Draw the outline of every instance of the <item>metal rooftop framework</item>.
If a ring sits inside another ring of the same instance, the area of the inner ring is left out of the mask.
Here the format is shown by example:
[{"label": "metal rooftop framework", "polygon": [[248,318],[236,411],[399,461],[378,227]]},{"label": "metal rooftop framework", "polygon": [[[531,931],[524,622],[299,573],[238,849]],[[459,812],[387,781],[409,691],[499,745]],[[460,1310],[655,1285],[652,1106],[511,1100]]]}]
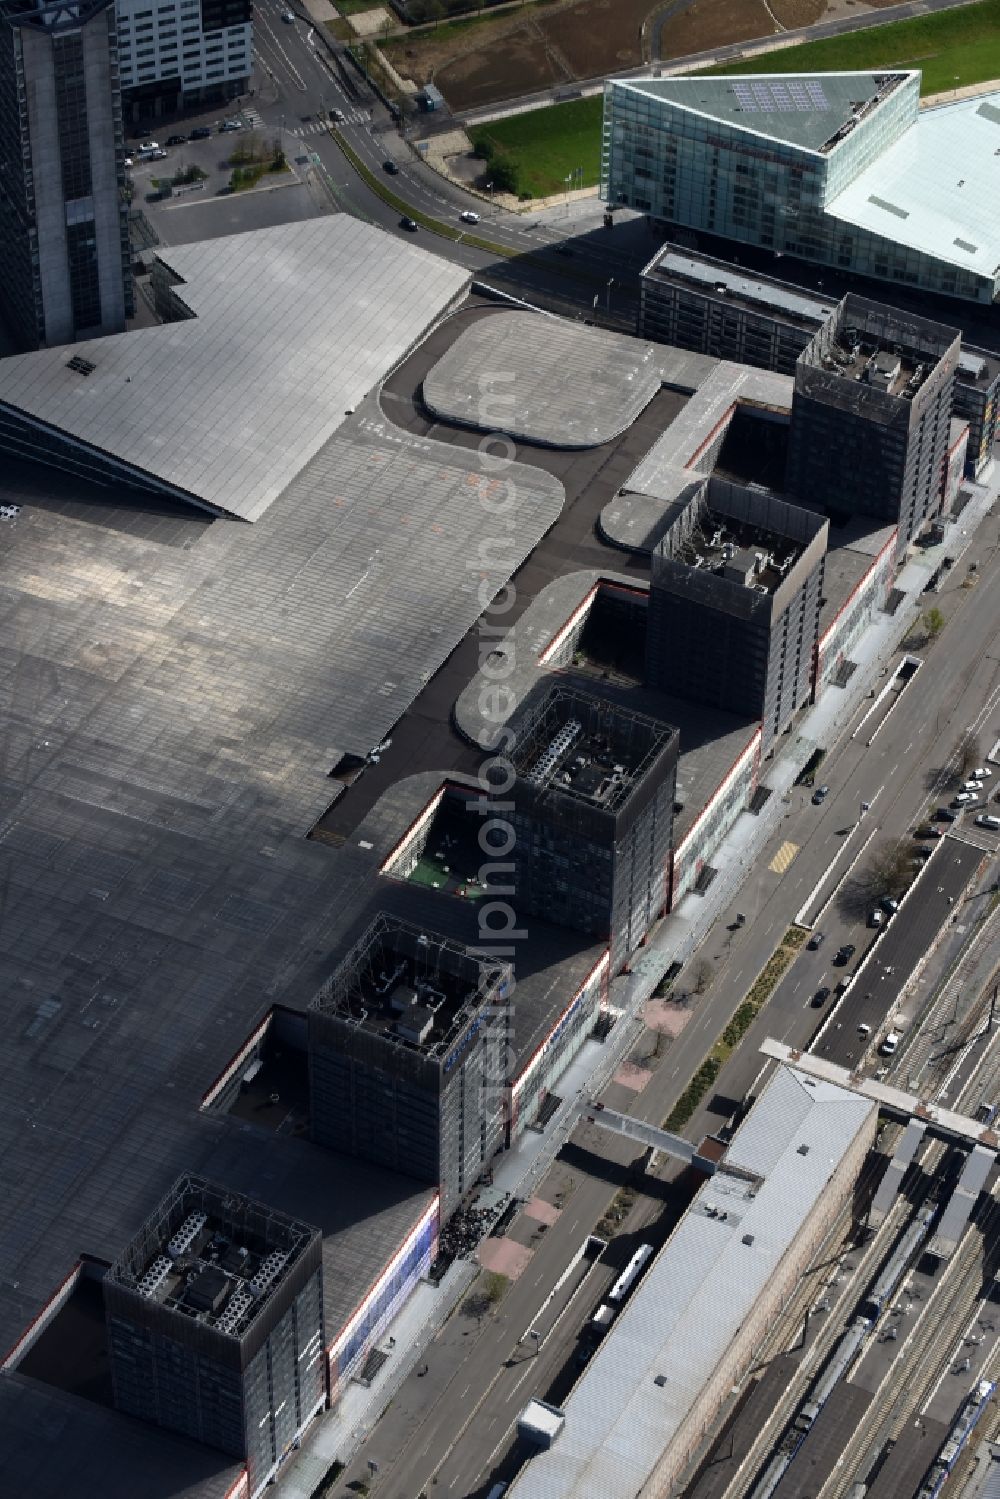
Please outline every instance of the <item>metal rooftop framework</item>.
[{"label": "metal rooftop framework", "polygon": [[678,506],[653,554],[653,586],[661,586],[729,614],[749,619],[764,607],[778,614],[825,554],[829,524],[824,516],[791,504],[759,486],[736,483],[714,475],[706,479]]},{"label": "metal rooftop framework", "polygon": [[709,486],[705,486],[690,507],[692,513],[690,527],[678,540],[673,553],[675,559],[697,569],[704,567],[717,576],[764,594],[773,594],[803,552],[802,543],[750,521],[735,520],[712,508]]},{"label": "metal rooftop framework", "polygon": [[518,724],[509,759],[520,778],[546,798],[563,798],[599,812],[617,813],[623,808],[677,734],[671,727],[607,699],[594,698],[578,689],[559,684],[550,688]]},{"label": "metal rooftop framework", "polygon": [[319,1230],[298,1222],[278,1211],[197,1176],[184,1174],[162,1200],[108,1272],[109,1281],[130,1290],[186,1320],[201,1324],[220,1334],[239,1339],[249,1330],[270,1296],[309,1244],[319,1239]]},{"label": "metal rooftop framework", "polygon": [[434,1058],[443,1058],[466,1028],[493,998],[503,998],[511,975],[508,965],[486,963],[461,944],[381,912],[351,949],[309,1007],[318,1014],[333,1016],[351,1026],[375,1032],[392,1044]]}]

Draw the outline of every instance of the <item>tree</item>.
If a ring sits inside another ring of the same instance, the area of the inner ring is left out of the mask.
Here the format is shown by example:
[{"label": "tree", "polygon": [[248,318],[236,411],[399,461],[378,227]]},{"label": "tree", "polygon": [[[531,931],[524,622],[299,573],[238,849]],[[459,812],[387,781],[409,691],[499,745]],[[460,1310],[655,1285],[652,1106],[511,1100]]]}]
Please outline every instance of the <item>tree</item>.
[{"label": "tree", "polygon": [[700,995],[704,993],[711,981],[713,972],[710,962],[702,957],[695,966],[691,976],[692,987],[696,995]]},{"label": "tree", "polygon": [[938,637],[945,625],[945,618],[940,608],[934,606],[922,615],[922,624],[928,641],[933,641]]},{"label": "tree", "polygon": [[963,736],[958,746],[959,766],[963,778],[981,763],[981,745],[978,736],[971,730]]},{"label": "tree", "polygon": [[912,847],[906,839],[886,841],[873,852],[866,864],[856,875],[844,882],[838,896],[838,905],[843,915],[851,919],[863,919],[871,909],[887,898],[898,899],[908,887],[912,878]]},{"label": "tree", "polygon": [[519,168],[515,159],[496,154],[491,161],[489,171],[494,190],[501,192],[516,193],[518,189]]},{"label": "tree", "polygon": [[467,1296],[462,1304],[462,1310],[467,1316],[474,1317],[478,1321],[497,1305],[504,1295],[509,1285],[509,1278],[498,1272],[491,1271],[483,1274],[474,1290]]}]

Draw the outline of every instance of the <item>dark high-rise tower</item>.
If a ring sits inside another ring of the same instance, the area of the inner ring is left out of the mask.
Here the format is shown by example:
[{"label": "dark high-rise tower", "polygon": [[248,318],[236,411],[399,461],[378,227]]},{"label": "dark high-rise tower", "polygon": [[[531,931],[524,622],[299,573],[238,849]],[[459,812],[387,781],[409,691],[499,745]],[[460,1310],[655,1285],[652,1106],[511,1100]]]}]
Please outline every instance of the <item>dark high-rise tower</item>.
[{"label": "dark high-rise tower", "polygon": [[180,1178],[105,1276],[104,1287],[115,1404],[119,1410],[196,1439],[246,1461],[250,1499],[260,1491],[326,1397],[320,1231],[196,1176]]},{"label": "dark high-rise tower", "polygon": [[653,554],[645,675],[651,687],[760,720],[765,750],[811,693],[815,671],[828,522],[821,516],[782,501],[774,495],[712,477],[681,508]]},{"label": "dark high-rise tower", "polygon": [[639,945],[667,903],[678,741],[675,728],[566,683],[551,687],[517,724],[509,758],[517,780],[499,801],[511,800],[513,843],[505,858],[513,864],[514,904],[518,911],[609,940],[613,973]]},{"label": "dark high-rise tower", "polygon": [[0,300],[6,322],[25,349],[68,342],[77,337],[122,331],[132,304],[127,209],[113,0],[82,0],[81,4],[48,3],[44,0],[0,0]]},{"label": "dark high-rise tower", "polygon": [[940,508],[955,378],[960,352],[960,331],[849,293],[797,359],[786,480],[787,492],[805,504],[821,506],[835,516],[865,514],[898,526],[900,551],[919,531],[925,520]]},{"label": "dark high-rise tower", "polygon": [[385,914],[379,914],[349,952],[309,1008],[309,1050],[312,1129],[316,1142],[435,1184],[441,1193],[441,1221],[449,1216],[502,1145],[507,1077],[505,1003],[511,983],[507,965],[485,961],[459,944]]}]

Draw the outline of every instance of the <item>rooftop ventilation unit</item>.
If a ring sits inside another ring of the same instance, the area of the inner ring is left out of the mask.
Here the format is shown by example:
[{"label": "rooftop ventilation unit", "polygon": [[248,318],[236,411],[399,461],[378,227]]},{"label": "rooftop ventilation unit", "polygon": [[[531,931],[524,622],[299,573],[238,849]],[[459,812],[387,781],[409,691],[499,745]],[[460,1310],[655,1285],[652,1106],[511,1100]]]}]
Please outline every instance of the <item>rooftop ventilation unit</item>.
[{"label": "rooftop ventilation unit", "polygon": [[569,721],[563,726],[532,768],[526,773],[526,779],[531,785],[541,786],[555,768],[559,760],[573,745],[583,733],[582,725],[574,719]]},{"label": "rooftop ventilation unit", "polygon": [[241,1285],[234,1293],[219,1321],[218,1327],[221,1332],[227,1334],[233,1333],[242,1319],[253,1304],[254,1298],[250,1289],[245,1285]]},{"label": "rooftop ventilation unit", "polygon": [[189,1215],[180,1228],[169,1241],[167,1247],[167,1253],[171,1259],[176,1259],[188,1250],[207,1221],[207,1215],[203,1212],[196,1212]]},{"label": "rooftop ventilation unit", "polygon": [[139,1294],[147,1298],[152,1298],[172,1268],[171,1261],[164,1255],[158,1255],[138,1282],[137,1287]]},{"label": "rooftop ventilation unit", "polygon": [[251,1289],[258,1295],[263,1295],[279,1276],[289,1257],[288,1252],[279,1250],[273,1250],[267,1255],[250,1283]]}]

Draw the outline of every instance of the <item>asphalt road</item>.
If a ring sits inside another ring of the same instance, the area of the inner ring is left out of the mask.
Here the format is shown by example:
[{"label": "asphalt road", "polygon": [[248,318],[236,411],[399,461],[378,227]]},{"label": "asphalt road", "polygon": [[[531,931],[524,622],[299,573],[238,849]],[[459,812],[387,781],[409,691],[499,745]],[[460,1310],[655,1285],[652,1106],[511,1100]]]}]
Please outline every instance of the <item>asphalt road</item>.
[{"label": "asphalt road", "polygon": [[[847,824],[856,819],[861,799],[873,800],[871,816],[885,836],[902,836],[927,805],[929,786],[961,734],[997,701],[1000,619],[996,594],[998,520],[989,518],[977,539],[981,583],[969,591],[950,581],[938,601],[949,622],[919,673],[920,691],[906,692],[873,746],[851,739],[823,767],[833,791],[821,808],[805,792],[793,803],[749,882],[706,946],[716,973],[706,994],[694,1000],[691,1020],[656,1065],[643,1092],[631,1095],[614,1083],[605,1096],[611,1105],[658,1124],[675,1101],[728,1016],[774,949],[802,902],[836,855]],[[410,1377],[343,1481],[364,1477],[368,1456],[380,1462],[379,1492],[394,1499],[414,1499],[425,1489],[460,1496],[480,1495],[518,1460],[514,1427],[518,1411],[532,1394],[546,1394],[572,1359],[578,1335],[600,1287],[594,1278],[577,1311],[565,1316],[537,1356],[527,1357],[519,1341],[585,1234],[593,1228],[619,1182],[621,1166],[636,1154],[635,1147],[583,1123],[553,1169],[553,1179],[569,1195],[562,1215],[538,1241],[529,1270],[511,1286],[497,1316],[476,1329],[454,1317],[428,1352],[428,1376]],[[810,1003],[815,988],[830,977],[830,959],[840,941],[855,940],[860,951],[870,930],[843,920],[832,906],[825,945],[816,953],[803,952],[719,1078],[716,1091],[684,1132],[693,1139],[718,1128],[760,1072],[759,1040],[768,1034],[806,1046],[823,1016]],[[636,1245],[659,1204],[643,1197],[626,1223],[623,1253]],[[768,867],[779,847],[793,841],[799,852],[782,874]],[[727,931],[738,907],[749,919],[740,931]],[[557,1187],[550,1181],[543,1190],[550,1200]],[[983,729],[996,727],[989,711]]]}]

